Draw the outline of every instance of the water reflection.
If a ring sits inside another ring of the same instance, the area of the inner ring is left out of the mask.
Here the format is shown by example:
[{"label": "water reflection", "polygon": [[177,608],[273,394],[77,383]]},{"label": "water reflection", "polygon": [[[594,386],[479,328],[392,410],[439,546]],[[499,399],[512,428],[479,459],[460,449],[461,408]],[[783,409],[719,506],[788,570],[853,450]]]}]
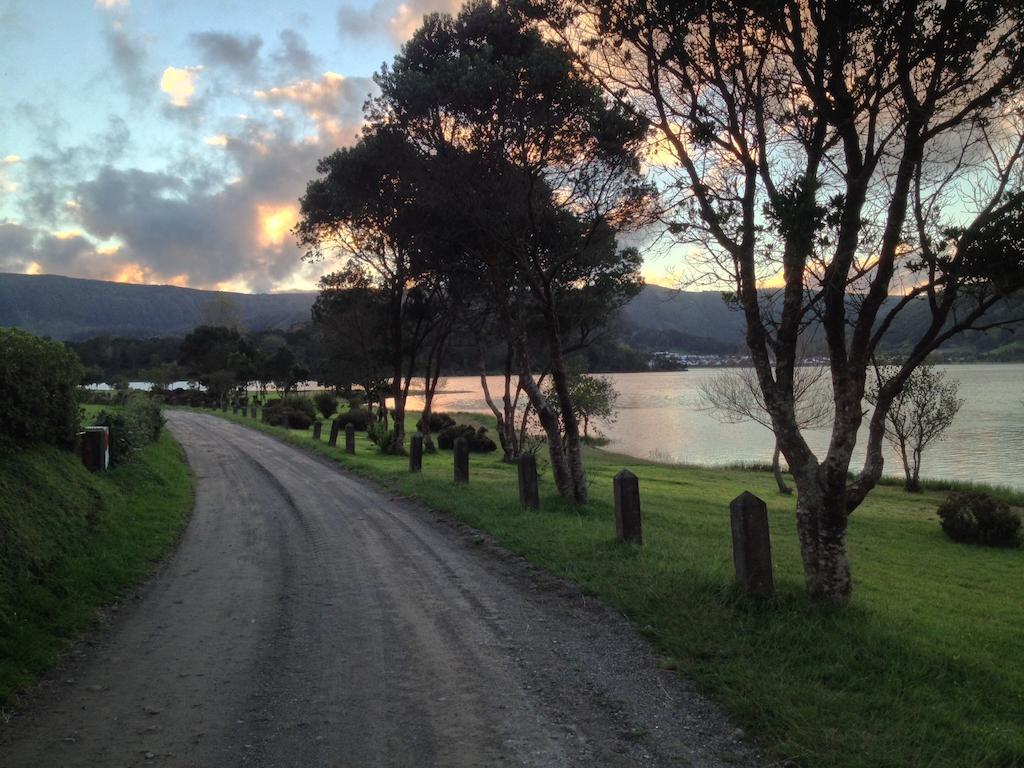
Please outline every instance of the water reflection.
[{"label": "water reflection", "polygon": [[[684,372],[609,374],[620,393],[618,422],[602,429],[612,441],[607,448],[630,455],[673,462],[713,465],[742,461],[768,462],[772,456],[773,438],[768,430],[756,424],[722,424],[700,409],[699,384],[726,369],[694,369]],[[944,439],[926,449],[921,476],[1000,484],[1024,490],[1024,364],[976,364],[939,367],[960,383],[960,395],[966,401]],[[451,377],[435,399],[434,410],[488,412],[477,377]],[[829,431],[825,429],[808,431],[808,441],[819,454],[827,447]],[[898,457],[893,453],[886,456],[886,474],[901,474]],[[488,381],[493,393],[500,390],[501,378],[495,377]],[[410,397],[410,409],[422,408],[422,399]],[[862,444],[855,454],[854,466],[859,466],[863,459]]]}]

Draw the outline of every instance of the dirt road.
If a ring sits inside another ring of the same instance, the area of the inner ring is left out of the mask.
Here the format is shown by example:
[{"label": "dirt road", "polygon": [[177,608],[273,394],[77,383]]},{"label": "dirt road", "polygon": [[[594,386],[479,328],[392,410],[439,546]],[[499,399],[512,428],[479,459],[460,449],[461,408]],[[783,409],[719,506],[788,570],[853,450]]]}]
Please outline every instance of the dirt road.
[{"label": "dirt road", "polygon": [[157,577],[118,613],[111,626],[44,684],[25,712],[0,728],[0,766],[20,766],[387,766],[607,766],[630,765],[740,766],[755,764],[727,721],[675,674],[660,670],[647,643],[617,614],[431,512],[389,497],[332,465],[262,434],[209,415],[172,411],[168,426],[183,445],[199,481],[194,516],[178,549]]}]

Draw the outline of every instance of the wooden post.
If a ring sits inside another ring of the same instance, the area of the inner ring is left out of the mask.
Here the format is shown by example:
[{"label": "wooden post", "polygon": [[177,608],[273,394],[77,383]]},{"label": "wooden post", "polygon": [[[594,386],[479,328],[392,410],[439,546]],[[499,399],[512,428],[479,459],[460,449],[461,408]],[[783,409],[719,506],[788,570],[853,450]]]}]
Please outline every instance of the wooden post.
[{"label": "wooden post", "polygon": [[453,448],[454,470],[454,482],[457,484],[469,484],[469,446],[467,440],[463,437],[458,437],[454,442]]},{"label": "wooden post", "polygon": [[350,422],[345,425],[345,451],[350,454],[355,454],[355,426]]},{"label": "wooden post", "polygon": [[313,422],[313,439],[319,441],[321,440],[322,427],[322,423],[319,419]]},{"label": "wooden post", "polygon": [[250,410],[250,416],[252,419],[256,419],[257,415],[257,407],[255,403],[251,405]]},{"label": "wooden post", "polygon": [[621,541],[642,544],[642,528],[638,477],[627,469],[623,469],[613,479],[613,489],[616,529],[617,536]]},{"label": "wooden post", "polygon": [[540,509],[538,479],[535,456],[531,453],[522,453],[517,460],[518,484],[520,505],[532,509]]},{"label": "wooden post", "polygon": [[338,435],[341,426],[340,422],[337,418],[332,421],[328,444],[331,447],[336,447],[337,443]]},{"label": "wooden post", "polygon": [[737,580],[742,590],[751,595],[759,597],[771,597],[774,591],[770,538],[766,503],[746,490],[730,503],[730,509],[734,564]]},{"label": "wooden post", "polygon": [[411,438],[410,444],[409,465],[410,472],[415,473],[421,472],[422,466],[423,444],[423,436],[419,433],[415,433]]}]

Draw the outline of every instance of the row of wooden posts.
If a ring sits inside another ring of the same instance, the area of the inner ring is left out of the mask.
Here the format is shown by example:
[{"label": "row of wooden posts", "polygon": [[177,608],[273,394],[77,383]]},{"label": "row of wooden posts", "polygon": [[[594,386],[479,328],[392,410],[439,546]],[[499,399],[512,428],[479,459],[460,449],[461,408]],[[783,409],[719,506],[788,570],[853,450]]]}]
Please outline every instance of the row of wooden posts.
[{"label": "row of wooden posts", "polygon": [[[744,492],[730,503],[730,515],[734,566],[738,585],[745,593],[760,597],[770,597],[774,591],[770,538],[766,503],[750,492]],[[639,478],[626,468],[613,477],[613,495],[617,537],[622,541],[638,545],[643,544]],[[523,507],[539,510],[540,503],[536,457],[526,452],[517,461],[519,501]],[[459,436],[453,444],[453,479],[456,484],[469,484],[469,445],[465,438]],[[410,440],[409,471],[415,473],[422,471],[423,436],[417,432]],[[349,422],[344,428],[346,453],[355,454],[355,426]],[[331,424],[327,445],[336,447],[341,426],[336,418]],[[313,439],[322,440],[322,423],[318,420],[313,423]],[[250,417],[257,418],[257,405],[250,405]],[[232,410],[237,414],[239,406],[235,405]]]}]

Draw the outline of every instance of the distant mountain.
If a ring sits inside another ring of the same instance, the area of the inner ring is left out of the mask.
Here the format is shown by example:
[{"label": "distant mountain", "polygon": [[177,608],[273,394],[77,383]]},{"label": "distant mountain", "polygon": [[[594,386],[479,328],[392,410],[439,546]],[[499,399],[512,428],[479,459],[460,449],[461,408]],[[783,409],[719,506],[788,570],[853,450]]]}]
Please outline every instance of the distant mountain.
[{"label": "distant mountain", "polygon": [[183,335],[203,321],[204,310],[216,296],[227,296],[238,306],[245,327],[251,330],[286,329],[309,320],[315,293],[248,294],[215,292],[170,286],[137,285],[45,275],[0,274],[0,327],[19,327],[36,334],[62,340],[80,340],[102,335],[130,337],[168,336]]},{"label": "distant mountain", "polygon": [[[44,275],[0,274],[0,327],[16,327],[56,339],[76,341],[103,335],[129,337],[181,336],[203,321],[205,309],[218,297],[229,297],[238,307],[245,327],[250,331],[285,330],[308,322],[315,292],[264,294],[224,293],[176,287],[127,284]],[[648,351],[672,351],[694,354],[737,354],[744,350],[744,319],[742,313],[726,305],[717,291],[684,292],[649,284],[625,309],[616,321],[616,335],[632,348]],[[947,354],[992,359],[1022,359],[1024,346],[1009,329],[962,335],[944,348]],[[928,318],[927,304],[922,300],[908,308],[890,330],[883,346],[889,350],[905,349],[918,334]],[[1018,299],[1003,305],[999,317],[1024,317],[1024,300]]]}]

